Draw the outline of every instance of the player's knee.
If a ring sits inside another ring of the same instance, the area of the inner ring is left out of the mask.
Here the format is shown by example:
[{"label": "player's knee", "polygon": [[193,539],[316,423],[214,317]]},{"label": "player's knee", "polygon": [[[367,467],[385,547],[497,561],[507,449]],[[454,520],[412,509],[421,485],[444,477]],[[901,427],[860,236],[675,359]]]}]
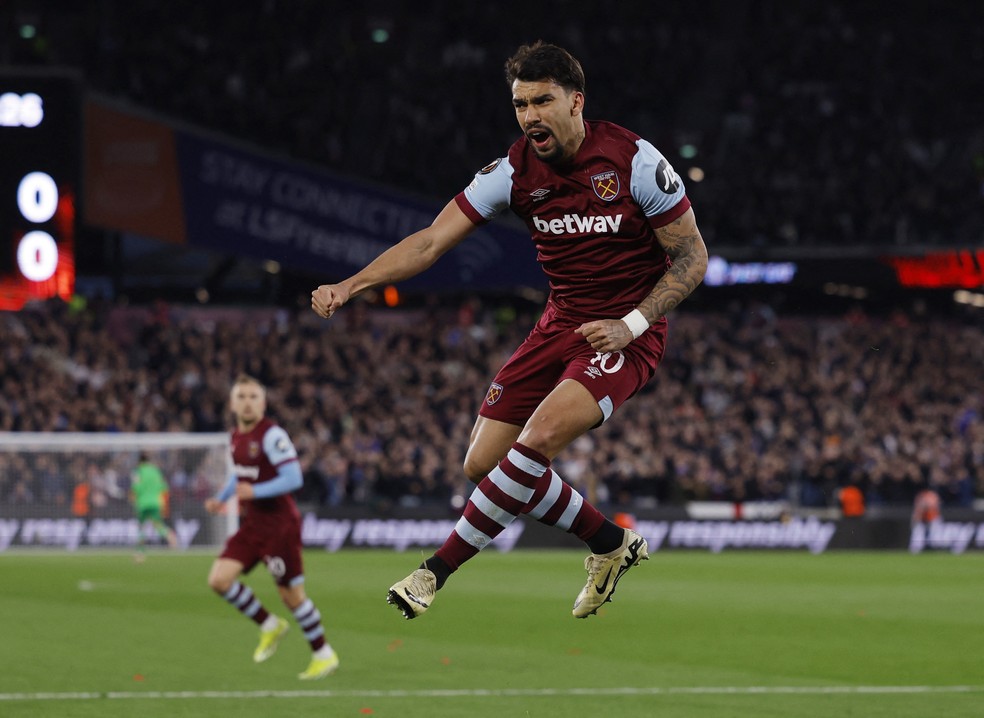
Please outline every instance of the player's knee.
[{"label": "player's knee", "polygon": [[466,456],[463,466],[463,470],[467,478],[473,483],[477,484],[491,472],[495,464],[490,465],[486,462],[478,460],[470,454]]},{"label": "player's knee", "polygon": [[583,432],[553,421],[541,421],[528,423],[517,441],[530,449],[541,454],[549,459],[555,456]]},{"label": "player's knee", "polygon": [[231,578],[216,572],[211,572],[209,575],[207,580],[209,588],[220,595],[225,594],[232,587],[233,581]]}]

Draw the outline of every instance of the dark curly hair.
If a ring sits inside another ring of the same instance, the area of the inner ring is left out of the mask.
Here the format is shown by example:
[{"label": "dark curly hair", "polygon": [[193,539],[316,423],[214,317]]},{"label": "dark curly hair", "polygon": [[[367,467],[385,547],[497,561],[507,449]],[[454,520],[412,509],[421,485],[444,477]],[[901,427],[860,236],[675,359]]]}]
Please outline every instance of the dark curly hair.
[{"label": "dark curly hair", "polygon": [[585,77],[580,63],[569,52],[558,46],[539,40],[531,45],[523,45],[505,62],[505,71],[507,82],[511,86],[515,80],[529,82],[552,81],[569,91],[577,91],[583,93],[585,88]]}]

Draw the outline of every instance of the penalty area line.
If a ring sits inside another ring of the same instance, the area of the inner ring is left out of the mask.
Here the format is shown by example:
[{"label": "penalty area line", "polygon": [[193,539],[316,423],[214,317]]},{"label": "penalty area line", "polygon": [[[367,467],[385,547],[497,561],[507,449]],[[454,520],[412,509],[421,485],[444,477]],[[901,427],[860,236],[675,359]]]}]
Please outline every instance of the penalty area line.
[{"label": "penalty area line", "polygon": [[984,685],[920,686],[909,686],[733,686],[573,688],[398,690],[264,690],[242,691],[161,691],[69,692],[40,692],[0,693],[0,701],[26,701],[155,700],[291,698],[411,698],[508,697],[595,696],[726,695],[880,695],[905,694],[948,694],[984,692]]}]

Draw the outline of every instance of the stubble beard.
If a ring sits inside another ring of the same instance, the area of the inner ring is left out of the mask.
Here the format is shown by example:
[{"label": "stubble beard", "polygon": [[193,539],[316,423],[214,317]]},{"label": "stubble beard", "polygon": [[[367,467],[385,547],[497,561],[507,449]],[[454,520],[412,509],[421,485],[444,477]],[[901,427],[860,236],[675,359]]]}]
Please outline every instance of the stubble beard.
[{"label": "stubble beard", "polygon": [[559,142],[557,142],[555,137],[555,144],[552,150],[544,154],[540,153],[535,146],[531,143],[530,144],[535,156],[541,161],[548,165],[555,166],[562,164],[564,159],[563,149]]}]

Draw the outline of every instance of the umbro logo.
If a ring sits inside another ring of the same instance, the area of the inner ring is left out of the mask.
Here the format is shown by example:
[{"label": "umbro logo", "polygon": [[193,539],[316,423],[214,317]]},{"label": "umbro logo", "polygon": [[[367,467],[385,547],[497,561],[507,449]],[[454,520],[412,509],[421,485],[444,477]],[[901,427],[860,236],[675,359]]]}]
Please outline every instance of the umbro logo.
[{"label": "umbro logo", "polygon": [[530,193],[531,198],[532,197],[534,202],[541,201],[550,193],[551,189],[540,188]]},{"label": "umbro logo", "polygon": [[594,366],[590,366],[585,369],[584,373],[593,379],[602,375],[601,370]]}]

